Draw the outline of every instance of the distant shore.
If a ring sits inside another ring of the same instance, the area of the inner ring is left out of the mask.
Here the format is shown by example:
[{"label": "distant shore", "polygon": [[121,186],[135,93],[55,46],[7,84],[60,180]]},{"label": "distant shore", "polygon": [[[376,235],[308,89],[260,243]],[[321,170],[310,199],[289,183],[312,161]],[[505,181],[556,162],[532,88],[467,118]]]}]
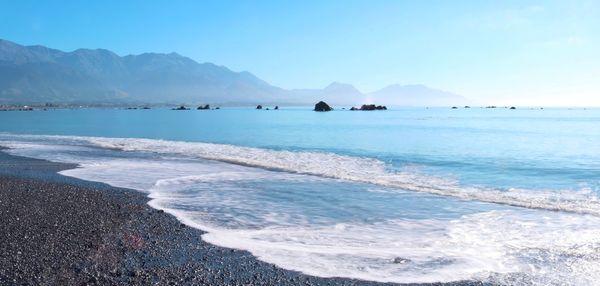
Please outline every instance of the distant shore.
[{"label": "distant shore", "polygon": [[[395,285],[341,278],[322,278],[309,276],[298,272],[285,270],[258,260],[248,252],[218,247],[202,241],[201,236],[204,232],[183,225],[172,216],[147,206],[148,198],[140,192],[112,187],[104,184],[80,180],[56,174],[59,170],[69,169],[77,166],[9,155],[0,150],[0,244],[0,285],[69,285],[78,284],[123,285],[175,284],[182,285]],[[482,285],[477,282],[457,282],[443,285]]]}]

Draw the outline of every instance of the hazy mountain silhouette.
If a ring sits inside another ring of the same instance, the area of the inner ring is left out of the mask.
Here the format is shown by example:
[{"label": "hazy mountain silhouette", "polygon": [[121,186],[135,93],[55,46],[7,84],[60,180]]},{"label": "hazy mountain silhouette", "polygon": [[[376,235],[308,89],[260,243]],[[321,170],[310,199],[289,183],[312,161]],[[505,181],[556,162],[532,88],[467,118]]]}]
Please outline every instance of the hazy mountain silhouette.
[{"label": "hazy mountain silhouette", "polygon": [[80,49],[70,52],[66,52],[41,46],[24,46],[8,41],[0,39],[0,104],[29,103],[190,103],[241,104],[271,103],[278,104],[312,104],[319,100],[328,100],[335,104],[360,104],[373,100],[380,104],[395,105],[451,105],[460,104],[465,99],[453,94],[421,86],[390,86],[374,93],[364,94],[349,84],[333,83],[323,89],[303,89],[287,90],[273,86],[248,72],[234,72],[225,67],[209,63],[198,63],[191,59],[177,54],[146,53],[139,55],[120,56],[110,51],[102,49]]}]

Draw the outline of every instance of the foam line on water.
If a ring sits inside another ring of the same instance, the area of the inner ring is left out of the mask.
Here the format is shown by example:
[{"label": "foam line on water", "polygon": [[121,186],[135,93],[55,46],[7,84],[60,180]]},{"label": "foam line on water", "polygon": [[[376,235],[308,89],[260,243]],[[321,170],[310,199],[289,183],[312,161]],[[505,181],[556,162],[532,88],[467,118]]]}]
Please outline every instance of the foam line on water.
[{"label": "foam line on water", "polygon": [[415,173],[403,172],[392,172],[388,171],[384,162],[372,158],[356,157],[320,152],[301,152],[283,151],[219,144],[178,142],[148,139],[133,139],[89,138],[91,143],[101,147],[129,151],[141,151],[163,153],[167,154],[172,153],[231,163],[282,171],[378,185],[465,199],[528,208],[570,212],[585,214],[600,215],[600,201],[590,192],[581,192],[575,195],[571,192],[559,192],[551,191],[545,192],[514,189],[504,190],[466,186],[461,186],[456,182]]},{"label": "foam line on water", "polygon": [[579,192],[537,191],[513,189],[505,190],[462,185],[451,180],[410,172],[399,172],[389,171],[383,161],[372,158],[348,156],[324,152],[302,152],[276,150],[221,144],[173,141],[150,139],[89,137],[67,136],[25,135],[11,135],[12,138],[35,139],[53,139],[67,141],[71,144],[86,144],[108,149],[135,152],[150,152],[168,155],[175,155],[187,158],[197,158],[280,171],[364,183],[458,198],[519,207],[586,214],[600,216],[600,199],[590,190],[583,190]]}]

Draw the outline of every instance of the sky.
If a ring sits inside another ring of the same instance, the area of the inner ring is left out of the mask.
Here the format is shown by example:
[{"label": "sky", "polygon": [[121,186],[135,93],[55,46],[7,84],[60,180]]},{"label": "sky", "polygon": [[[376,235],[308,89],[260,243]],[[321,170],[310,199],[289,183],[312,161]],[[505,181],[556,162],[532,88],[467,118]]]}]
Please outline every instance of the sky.
[{"label": "sky", "polygon": [[271,84],[285,88],[322,88],[334,81],[353,84],[362,92],[371,92],[391,84],[421,84],[459,94],[482,104],[515,105],[588,105],[600,106],[600,1],[573,0],[557,1],[467,1],[338,0],[208,1],[158,0],[131,1],[0,0],[0,38],[26,45],[41,45],[67,51],[83,48],[105,48],[122,55],[150,52],[176,52],[200,62],[211,62],[238,71],[248,71]]}]

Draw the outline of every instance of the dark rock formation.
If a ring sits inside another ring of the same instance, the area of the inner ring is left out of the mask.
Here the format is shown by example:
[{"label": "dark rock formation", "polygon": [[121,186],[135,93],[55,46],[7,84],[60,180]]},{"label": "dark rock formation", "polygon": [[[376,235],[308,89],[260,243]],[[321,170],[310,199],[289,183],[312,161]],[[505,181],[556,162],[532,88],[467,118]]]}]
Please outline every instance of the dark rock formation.
[{"label": "dark rock formation", "polygon": [[387,110],[387,107],[385,106],[380,106],[382,105],[377,106],[373,104],[367,105],[365,104],[360,107],[360,109],[353,107],[349,110],[355,111],[356,110],[366,111],[379,110]]},{"label": "dark rock formation", "polygon": [[459,109],[455,106],[453,106],[452,109]]},{"label": "dark rock formation", "polygon": [[262,109],[263,108],[262,105],[257,105],[256,109]]},{"label": "dark rock formation", "polygon": [[369,104],[371,105],[362,105],[360,108],[361,111],[367,111],[376,110],[376,106],[373,104]]},{"label": "dark rock formation", "polygon": [[511,109],[512,110],[516,109],[517,108],[513,106],[509,108]]},{"label": "dark rock formation", "polygon": [[350,111],[353,111],[360,110],[355,107],[352,107],[351,106]]},{"label": "dark rock formation", "polygon": [[276,106],[275,105],[274,110],[278,110],[279,108],[280,107]]},{"label": "dark rock formation", "polygon": [[320,112],[324,112],[333,110],[328,104],[322,101],[321,101],[316,104],[315,105],[314,111]]},{"label": "dark rock formation", "polygon": [[209,104],[207,104],[203,106],[200,106],[196,109],[199,110],[209,110],[210,108]]},{"label": "dark rock formation", "polygon": [[172,110],[189,110],[189,108],[186,108],[186,107],[182,105],[182,106],[176,108],[172,108]]}]

